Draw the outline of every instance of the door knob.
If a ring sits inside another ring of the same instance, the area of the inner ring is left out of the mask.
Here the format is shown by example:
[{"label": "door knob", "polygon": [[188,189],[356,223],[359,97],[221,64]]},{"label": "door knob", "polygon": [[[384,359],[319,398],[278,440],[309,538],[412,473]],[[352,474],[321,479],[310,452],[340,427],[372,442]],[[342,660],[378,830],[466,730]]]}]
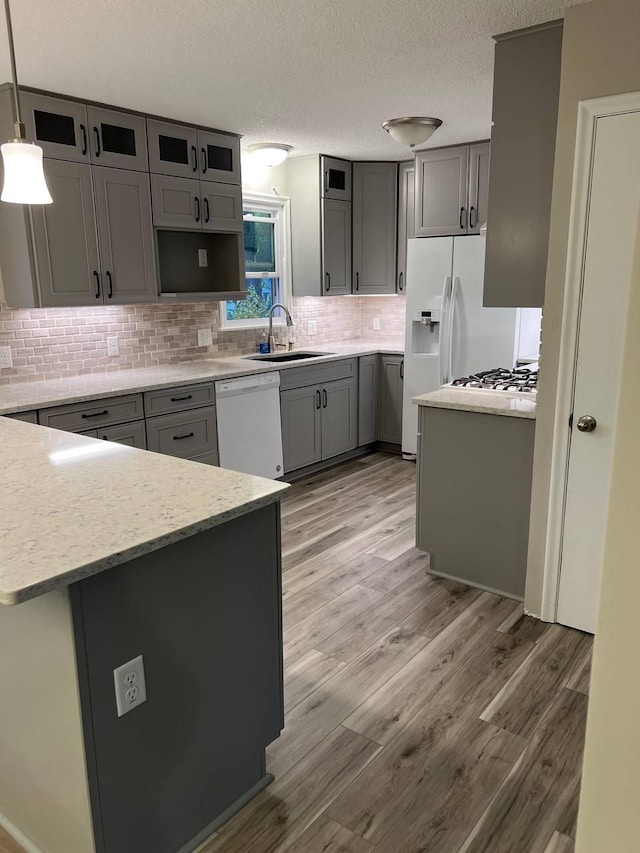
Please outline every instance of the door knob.
[{"label": "door knob", "polygon": [[580,417],[577,422],[577,429],[582,432],[592,432],[596,429],[597,423],[595,418],[589,415],[585,415]]}]

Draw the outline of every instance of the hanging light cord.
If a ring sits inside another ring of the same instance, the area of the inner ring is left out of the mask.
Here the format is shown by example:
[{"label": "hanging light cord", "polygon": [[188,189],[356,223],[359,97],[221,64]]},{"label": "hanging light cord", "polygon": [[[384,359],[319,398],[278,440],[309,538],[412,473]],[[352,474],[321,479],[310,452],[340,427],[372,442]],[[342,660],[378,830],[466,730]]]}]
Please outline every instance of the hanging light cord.
[{"label": "hanging light cord", "polygon": [[9,0],[4,0],[5,14],[6,18],[8,38],[11,68],[13,85],[13,96],[15,116],[15,129],[16,139],[23,141],[26,137],[24,125],[21,118],[20,99],[18,88],[14,41],[9,3]]}]

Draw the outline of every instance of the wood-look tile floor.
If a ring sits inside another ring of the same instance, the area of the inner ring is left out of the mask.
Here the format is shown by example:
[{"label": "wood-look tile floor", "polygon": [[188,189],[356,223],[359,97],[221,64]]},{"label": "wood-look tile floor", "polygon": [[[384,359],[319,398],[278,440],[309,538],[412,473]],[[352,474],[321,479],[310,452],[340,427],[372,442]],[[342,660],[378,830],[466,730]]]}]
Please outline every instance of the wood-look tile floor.
[{"label": "wood-look tile floor", "polygon": [[[374,454],[296,482],[282,506],[286,726],[282,736],[268,749],[268,767],[276,779],[199,849],[199,853],[549,853],[573,852],[588,691],[591,638],[577,631],[528,619],[516,602],[427,575],[428,557],[414,548],[415,465],[384,454]],[[4,841],[8,853],[19,849]]]}]

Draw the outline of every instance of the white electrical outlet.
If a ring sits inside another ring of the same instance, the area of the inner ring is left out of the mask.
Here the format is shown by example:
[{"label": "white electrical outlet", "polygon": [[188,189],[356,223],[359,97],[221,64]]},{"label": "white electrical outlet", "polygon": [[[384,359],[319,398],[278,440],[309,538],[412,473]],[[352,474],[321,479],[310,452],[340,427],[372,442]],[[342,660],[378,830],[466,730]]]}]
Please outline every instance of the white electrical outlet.
[{"label": "white electrical outlet", "polygon": [[308,323],[308,333],[311,335],[315,335],[317,332],[317,321],[315,320],[309,320]]},{"label": "white electrical outlet", "polygon": [[212,332],[210,328],[203,329],[198,329],[198,346],[201,347],[208,346],[212,345]]},{"label": "white electrical outlet", "polygon": [[203,268],[208,266],[208,256],[207,249],[198,249],[198,263],[199,267]]},{"label": "white electrical outlet", "polygon": [[5,346],[0,348],[0,369],[9,368],[13,366],[11,347]]},{"label": "white electrical outlet", "polygon": [[119,341],[117,337],[108,337],[107,340],[108,356],[119,356]]},{"label": "white electrical outlet", "polygon": [[381,328],[381,322],[380,317],[373,317],[373,330],[378,332]]},{"label": "white electrical outlet", "polygon": [[146,701],[146,688],[143,659],[142,654],[113,670],[114,677],[116,704],[118,717],[122,716]]}]

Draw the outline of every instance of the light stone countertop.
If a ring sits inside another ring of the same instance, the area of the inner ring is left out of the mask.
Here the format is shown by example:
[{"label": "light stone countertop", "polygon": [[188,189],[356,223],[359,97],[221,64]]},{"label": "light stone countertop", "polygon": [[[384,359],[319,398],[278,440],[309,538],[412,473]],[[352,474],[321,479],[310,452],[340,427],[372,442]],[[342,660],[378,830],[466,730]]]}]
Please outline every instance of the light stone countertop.
[{"label": "light stone countertop", "polygon": [[206,359],[172,365],[115,371],[107,373],[85,374],[75,377],[28,382],[0,386],[0,415],[45,408],[64,404],[176,386],[213,381],[266,372],[281,371],[307,365],[328,362],[344,358],[380,353],[402,354],[404,350],[403,342],[390,345],[367,340],[296,348],[302,351],[325,353],[331,353],[317,358],[283,363],[267,363],[242,357]]},{"label": "light stone countertop", "polygon": [[7,605],[20,603],[214,527],[256,509],[280,500],[289,487],[282,483],[13,420],[0,417],[0,446],[2,477],[0,481],[0,603]]},{"label": "light stone countertop", "polygon": [[489,391],[448,387],[444,387],[437,390],[413,398],[413,402],[419,406],[449,409],[528,419],[536,419],[536,402],[535,397],[505,393],[493,393]]}]

